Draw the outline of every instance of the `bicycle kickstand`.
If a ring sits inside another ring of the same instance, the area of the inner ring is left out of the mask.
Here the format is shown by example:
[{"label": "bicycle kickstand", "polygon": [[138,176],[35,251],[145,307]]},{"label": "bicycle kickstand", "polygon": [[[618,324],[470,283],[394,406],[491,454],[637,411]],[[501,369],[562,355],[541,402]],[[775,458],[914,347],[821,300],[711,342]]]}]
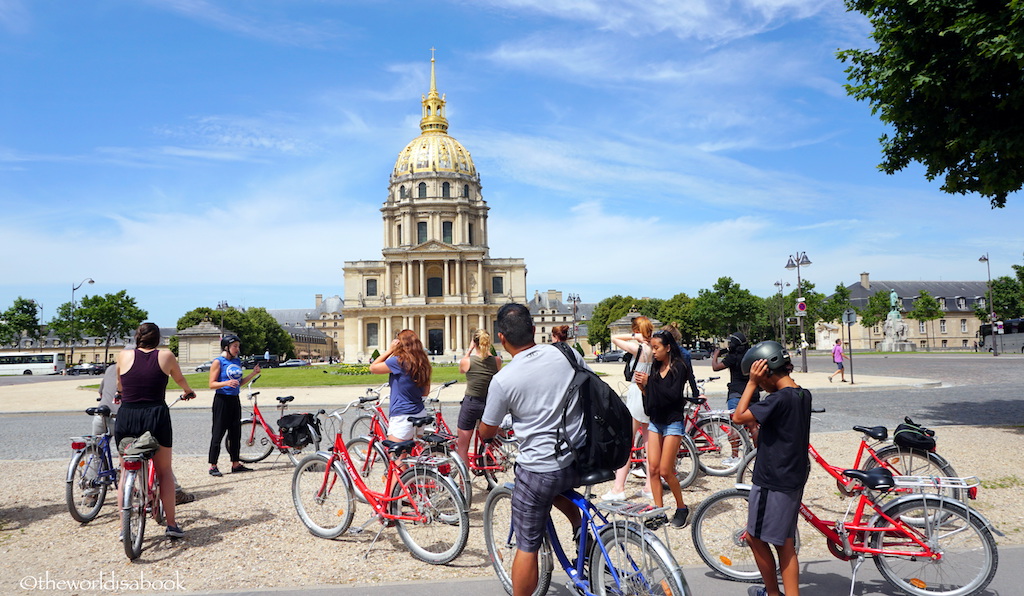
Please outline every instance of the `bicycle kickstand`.
[{"label": "bicycle kickstand", "polygon": [[864,561],[864,556],[862,555],[850,561],[852,570],[851,575],[851,579],[850,596],[854,596],[854,591],[856,584],[856,576],[859,568]]},{"label": "bicycle kickstand", "polygon": [[[383,532],[388,526],[388,523],[381,523],[380,528],[369,545],[363,556],[363,560],[368,560],[368,555]],[[365,524],[356,530],[350,530],[351,534],[361,533],[365,528],[377,518],[372,518]],[[385,521],[384,519],[379,521]]]}]

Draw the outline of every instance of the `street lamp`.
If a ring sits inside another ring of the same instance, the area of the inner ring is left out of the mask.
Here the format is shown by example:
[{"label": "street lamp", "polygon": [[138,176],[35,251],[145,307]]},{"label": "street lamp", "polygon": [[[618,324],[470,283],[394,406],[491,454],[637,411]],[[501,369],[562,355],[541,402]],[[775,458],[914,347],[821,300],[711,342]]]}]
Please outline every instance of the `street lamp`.
[{"label": "street lamp", "polygon": [[[808,258],[806,252],[797,252],[796,255],[790,255],[787,263],[785,267],[788,270],[796,269],[798,281],[798,301],[803,298],[801,274],[800,273],[801,267],[811,266],[811,262]],[[808,371],[807,364],[806,348],[807,344],[804,331],[804,316],[798,312],[798,320],[800,340],[801,364],[801,372],[805,373]]]},{"label": "street lamp", "polygon": [[994,308],[994,304],[992,300],[992,286],[989,254],[987,253],[979,258],[979,262],[985,262],[988,274],[988,309],[990,317],[990,338],[992,342],[992,350],[994,356],[998,356],[998,349],[996,341],[996,327],[995,329],[996,318]]},{"label": "street lamp", "polygon": [[577,340],[577,307],[581,300],[579,295],[570,293],[567,298],[572,304],[573,325],[572,330],[572,337],[574,342],[578,341]]},{"label": "street lamp", "polygon": [[780,313],[779,339],[781,339],[781,343],[785,344],[785,322],[784,297],[784,287],[790,287],[791,284],[787,282],[784,283],[782,279],[773,283],[777,288],[779,297]]},{"label": "street lamp", "polygon": [[75,334],[75,306],[74,293],[86,283],[93,284],[94,280],[91,278],[86,278],[76,285],[73,284],[71,296],[71,337],[72,341],[70,357],[70,364],[74,366],[74,355],[75,343],[77,342],[77,338]]}]

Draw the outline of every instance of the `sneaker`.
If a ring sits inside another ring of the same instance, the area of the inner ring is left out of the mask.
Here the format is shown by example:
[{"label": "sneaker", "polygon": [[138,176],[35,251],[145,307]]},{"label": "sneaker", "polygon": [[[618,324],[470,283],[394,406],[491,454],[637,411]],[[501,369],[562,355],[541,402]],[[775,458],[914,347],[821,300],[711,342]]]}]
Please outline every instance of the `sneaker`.
[{"label": "sneaker", "polygon": [[722,465],[726,467],[730,467],[739,464],[742,460],[738,457],[728,457],[722,460]]},{"label": "sneaker", "polygon": [[672,525],[677,528],[682,528],[686,526],[689,510],[687,506],[681,508],[677,508],[675,513],[671,521]]},{"label": "sneaker", "polygon": [[844,383],[848,382],[847,380],[843,379],[840,381]]},{"label": "sneaker", "polygon": [[625,500],[625,492],[619,492],[609,491],[602,496],[601,499],[607,501],[620,501]]},{"label": "sneaker", "polygon": [[831,384],[833,381],[833,380],[832,376],[829,376],[828,379]]},{"label": "sneaker", "polygon": [[630,470],[630,474],[635,477],[640,478],[647,478],[647,473],[643,468],[639,467],[635,467]]},{"label": "sneaker", "polygon": [[223,475],[215,465],[208,470],[209,475],[216,477],[222,477]]},{"label": "sneaker", "polygon": [[647,518],[644,522],[644,526],[651,530],[655,530],[670,522],[665,514],[660,514],[651,518]]},{"label": "sneaker", "polygon": [[175,504],[178,505],[192,502],[196,500],[195,495],[187,492],[183,490],[178,490],[175,494]]},{"label": "sneaker", "polygon": [[233,473],[237,473],[250,472],[254,470],[241,464],[237,466],[233,466],[231,472]]},{"label": "sneaker", "polygon": [[635,496],[638,497],[648,500],[653,500],[653,493],[648,491],[644,491],[642,490],[637,492]]},{"label": "sneaker", "polygon": [[186,534],[177,526],[170,526],[170,525],[166,527],[165,536],[172,538],[183,538]]},{"label": "sneaker", "polygon": [[747,592],[748,596],[768,596],[765,588],[761,586],[749,586]]}]

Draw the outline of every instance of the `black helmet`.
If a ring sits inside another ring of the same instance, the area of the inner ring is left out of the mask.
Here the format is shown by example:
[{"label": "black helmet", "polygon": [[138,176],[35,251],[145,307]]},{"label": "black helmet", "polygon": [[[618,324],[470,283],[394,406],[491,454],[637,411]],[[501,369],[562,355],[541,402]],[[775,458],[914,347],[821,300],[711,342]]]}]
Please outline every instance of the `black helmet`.
[{"label": "black helmet", "polygon": [[768,369],[773,373],[788,366],[791,361],[788,351],[778,342],[769,340],[761,342],[755,345],[746,352],[741,362],[741,371],[743,375],[749,375],[752,364],[758,360],[767,360]]},{"label": "black helmet", "polygon": [[222,350],[227,350],[230,345],[235,342],[240,342],[240,338],[234,334],[230,334],[225,336],[221,339],[220,344]]},{"label": "black helmet", "polygon": [[742,332],[738,331],[731,334],[728,338],[729,350],[735,350],[740,347],[745,345],[749,345],[749,342],[746,336]]}]

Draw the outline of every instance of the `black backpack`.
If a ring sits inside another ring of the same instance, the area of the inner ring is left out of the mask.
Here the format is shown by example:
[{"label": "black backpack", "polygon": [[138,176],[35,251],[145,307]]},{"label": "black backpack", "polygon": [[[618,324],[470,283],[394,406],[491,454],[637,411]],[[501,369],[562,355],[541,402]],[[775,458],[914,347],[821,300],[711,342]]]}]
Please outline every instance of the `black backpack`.
[{"label": "black backpack", "polygon": [[909,417],[905,417],[905,422],[898,425],[895,430],[893,437],[894,443],[903,448],[916,449],[926,451],[934,451],[936,446],[935,431],[913,422]]},{"label": "black backpack", "polygon": [[302,414],[291,414],[284,416],[278,420],[278,424],[283,442],[287,446],[295,448],[302,448],[320,439],[318,420],[310,412]]},{"label": "black backpack", "polygon": [[[591,485],[612,480],[616,471],[628,462],[632,446],[632,419],[628,409],[620,396],[606,383],[591,370],[580,365],[570,348],[561,343],[555,345],[569,361],[575,372],[563,399],[562,427],[559,432],[556,453],[563,454],[566,446],[573,452],[580,477],[580,485]],[[571,396],[578,391],[582,407],[584,440],[577,446],[568,435],[567,420]]]}]

